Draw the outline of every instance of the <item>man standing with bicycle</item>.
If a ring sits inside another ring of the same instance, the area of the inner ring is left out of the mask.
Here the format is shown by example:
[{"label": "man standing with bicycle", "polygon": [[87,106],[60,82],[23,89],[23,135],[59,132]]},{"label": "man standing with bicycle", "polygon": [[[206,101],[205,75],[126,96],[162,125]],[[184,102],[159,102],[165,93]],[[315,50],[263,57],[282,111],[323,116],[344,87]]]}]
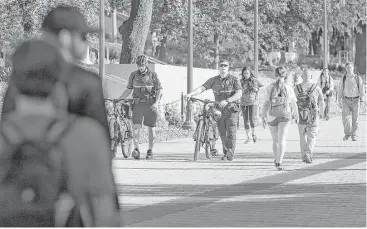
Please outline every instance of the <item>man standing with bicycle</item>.
[{"label": "man standing with bicycle", "polygon": [[137,160],[140,159],[139,143],[140,137],[140,131],[143,124],[148,127],[149,141],[149,148],[146,157],[147,160],[153,159],[153,150],[155,134],[155,129],[158,117],[158,105],[161,97],[162,89],[161,84],[156,73],[152,71],[147,67],[148,61],[148,57],[144,55],[137,56],[136,62],[138,70],[131,73],[127,86],[127,88],[120,97],[119,99],[126,99],[133,91],[134,106],[132,118],[133,126],[133,140],[135,148],[132,153],[132,157]]},{"label": "man standing with bicycle", "polygon": [[215,101],[218,102],[222,112],[222,116],[217,122],[218,127],[223,147],[223,151],[224,155],[221,160],[227,160],[232,161],[235,150],[236,142],[236,137],[238,116],[240,110],[239,101],[242,95],[242,91],[240,82],[238,78],[230,74],[229,73],[229,62],[224,60],[220,62],[219,67],[219,75],[211,78],[206,81],[202,86],[196,89],[190,93],[186,95],[187,98],[198,95],[207,90],[212,89],[215,97]]}]

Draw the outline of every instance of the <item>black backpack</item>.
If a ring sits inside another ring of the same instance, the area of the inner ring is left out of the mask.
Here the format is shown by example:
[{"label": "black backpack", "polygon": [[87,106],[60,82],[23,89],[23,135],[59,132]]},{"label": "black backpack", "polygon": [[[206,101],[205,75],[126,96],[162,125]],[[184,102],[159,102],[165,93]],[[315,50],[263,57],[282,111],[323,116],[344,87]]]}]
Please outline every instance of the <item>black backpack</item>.
[{"label": "black backpack", "polygon": [[299,93],[297,97],[297,102],[299,117],[299,124],[310,124],[314,122],[316,118],[318,113],[317,102],[312,94],[316,88],[318,84],[313,84],[307,91],[303,91],[303,90],[300,84],[299,83],[296,87]]}]

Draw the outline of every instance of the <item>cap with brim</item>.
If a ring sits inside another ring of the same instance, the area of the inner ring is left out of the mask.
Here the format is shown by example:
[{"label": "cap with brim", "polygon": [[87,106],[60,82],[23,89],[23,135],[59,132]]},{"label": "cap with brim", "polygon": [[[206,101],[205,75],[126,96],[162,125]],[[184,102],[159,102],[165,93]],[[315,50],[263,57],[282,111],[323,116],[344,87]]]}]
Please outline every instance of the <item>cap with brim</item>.
[{"label": "cap with brim", "polygon": [[229,65],[229,62],[227,61],[222,61],[221,60],[220,65],[223,64]]},{"label": "cap with brim", "polygon": [[39,40],[31,40],[23,43],[16,49],[12,57],[13,73],[12,71],[11,80],[21,93],[31,94],[37,96],[46,96],[52,89],[56,82],[60,80],[62,63],[62,59],[57,49],[51,45]]},{"label": "cap with brim", "polygon": [[71,31],[76,31],[84,33],[95,33],[100,30],[88,26],[86,21],[84,17],[75,7],[63,6],[59,6],[48,13],[43,22],[42,27],[45,30],[50,30],[52,31],[65,29]]}]

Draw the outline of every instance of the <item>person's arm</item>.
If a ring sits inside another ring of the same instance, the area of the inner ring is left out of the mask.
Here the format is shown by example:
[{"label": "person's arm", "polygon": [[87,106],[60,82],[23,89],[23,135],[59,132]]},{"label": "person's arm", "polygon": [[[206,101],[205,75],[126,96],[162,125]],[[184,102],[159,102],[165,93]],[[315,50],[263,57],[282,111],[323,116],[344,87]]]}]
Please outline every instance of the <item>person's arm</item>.
[{"label": "person's arm", "polygon": [[356,76],[359,77],[359,83],[358,87],[359,85],[359,90],[360,102],[362,103],[366,102],[364,100],[365,96],[364,91],[364,86],[362,78],[360,76]]},{"label": "person's arm", "polygon": [[335,83],[334,84],[334,79],[330,76],[329,75],[330,79],[330,86],[329,90],[330,92],[334,91]]},{"label": "person's arm", "polygon": [[317,86],[316,91],[317,89],[318,95],[318,102],[320,110],[319,113],[321,116],[322,118],[324,115],[325,104],[323,94],[321,88]]},{"label": "person's arm", "polygon": [[3,116],[7,113],[12,111],[15,110],[15,103],[16,89],[10,83],[5,93],[3,101],[2,112],[2,116]]},{"label": "person's arm", "polygon": [[299,116],[298,112],[297,99],[295,92],[292,87],[289,87],[288,91],[289,95],[289,104],[291,108],[293,118],[298,122]]},{"label": "person's arm", "polygon": [[258,87],[260,88],[265,86],[258,80],[257,79]]},{"label": "person's arm", "polygon": [[242,87],[239,79],[237,78],[235,78],[235,80],[233,88],[235,91],[234,95],[227,99],[228,102],[232,102],[238,100],[242,97]]},{"label": "person's arm", "polygon": [[158,105],[160,102],[162,95],[162,91],[163,89],[160,81],[157,74],[155,72],[153,77],[155,77],[155,84],[156,84],[155,86],[157,90],[156,91],[156,100],[154,104],[152,105],[154,106],[158,106]]},{"label": "person's arm", "polygon": [[262,108],[261,117],[264,119],[266,119],[267,116],[270,108],[270,85],[265,88],[264,102]]},{"label": "person's arm", "polygon": [[192,97],[198,95],[207,90],[211,89],[213,84],[215,80],[215,77],[211,77],[213,78],[208,79],[203,85],[198,88],[195,89],[191,92],[186,95],[186,97]]},{"label": "person's arm", "polygon": [[338,94],[337,98],[338,96],[338,102],[340,107],[342,105],[343,93],[343,79],[344,75],[341,79],[340,77],[338,92]]},{"label": "person's arm", "polygon": [[109,154],[110,150],[109,145],[109,140],[104,137],[97,125],[93,125],[88,127],[88,148],[89,148],[87,157],[88,157],[88,177],[85,178],[89,180],[88,192],[90,196],[90,204],[94,217],[94,222],[96,227],[121,227],[120,211],[116,202],[116,197],[117,193],[114,178],[111,167]]},{"label": "person's arm", "polygon": [[201,87],[197,88],[191,92],[186,95],[186,97],[192,97],[200,94],[206,90],[207,89],[203,86],[199,86]]},{"label": "person's arm", "polygon": [[124,91],[119,98],[120,99],[126,99],[131,93],[133,89],[133,81],[134,77],[134,73],[135,72],[131,73],[128,81],[127,87]]}]

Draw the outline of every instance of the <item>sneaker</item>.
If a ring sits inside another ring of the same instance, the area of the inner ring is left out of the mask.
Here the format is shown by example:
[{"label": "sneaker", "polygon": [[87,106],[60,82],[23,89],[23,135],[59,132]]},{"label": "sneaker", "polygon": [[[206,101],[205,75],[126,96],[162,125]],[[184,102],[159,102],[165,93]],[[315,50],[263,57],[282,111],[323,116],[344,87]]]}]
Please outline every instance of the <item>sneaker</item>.
[{"label": "sneaker", "polygon": [[152,150],[148,149],[150,150],[147,150],[146,160],[152,160],[153,159],[153,155]]},{"label": "sneaker", "polygon": [[253,135],[253,142],[256,143],[257,142],[257,138],[256,135],[253,134],[252,137]]},{"label": "sneaker", "polygon": [[345,135],[343,139],[343,141],[347,141],[348,140],[350,136],[349,135]]},{"label": "sneaker", "polygon": [[228,160],[227,156],[225,155],[220,159],[224,161]]},{"label": "sneaker", "polygon": [[305,162],[308,163],[312,163],[313,159],[311,153],[310,152],[306,152],[305,156],[304,157]]},{"label": "sneaker", "polygon": [[306,155],[302,155],[302,162],[306,162],[306,158],[305,160]]},{"label": "sneaker", "polygon": [[250,143],[251,140],[249,138],[243,143],[247,144]]},{"label": "sneaker", "polygon": [[351,135],[352,141],[357,141],[358,140],[356,135],[352,135],[352,137]]},{"label": "sneaker", "polygon": [[285,168],[283,167],[282,163],[276,163],[276,166],[277,170],[281,171],[282,170]]},{"label": "sneaker", "polygon": [[140,152],[138,148],[135,148],[132,153],[132,157],[136,160],[139,160],[140,158]]},{"label": "sneaker", "polygon": [[234,160],[233,159],[233,155],[232,150],[228,150],[227,155],[227,159],[230,161]]}]

